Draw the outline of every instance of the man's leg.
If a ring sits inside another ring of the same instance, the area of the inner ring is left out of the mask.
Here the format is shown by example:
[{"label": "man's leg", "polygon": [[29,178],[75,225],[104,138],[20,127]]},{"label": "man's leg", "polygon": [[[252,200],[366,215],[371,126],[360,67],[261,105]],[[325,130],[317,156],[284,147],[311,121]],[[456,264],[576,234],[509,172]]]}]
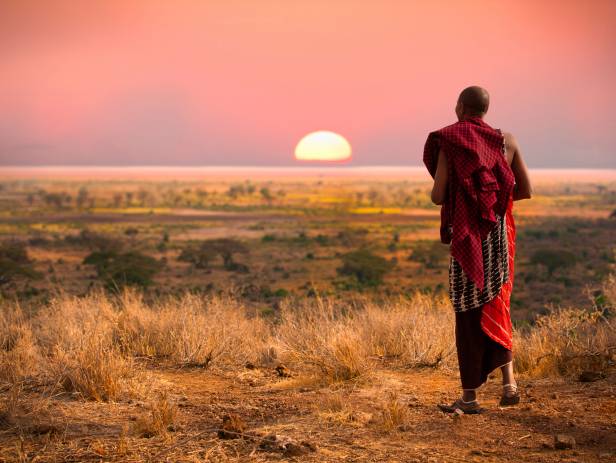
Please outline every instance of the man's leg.
[{"label": "man's leg", "polygon": [[462,398],[463,402],[472,402],[476,400],[477,398],[476,390],[474,389],[463,389]]},{"label": "man's leg", "polygon": [[514,405],[519,404],[520,398],[518,391],[517,384],[514,377],[513,364],[512,361],[501,367],[503,386],[503,394],[501,398],[500,404],[501,406]]},{"label": "man's leg", "polygon": [[505,365],[501,367],[502,377],[503,386],[508,385],[516,386],[516,382],[514,376],[513,366],[513,362],[510,362]]}]

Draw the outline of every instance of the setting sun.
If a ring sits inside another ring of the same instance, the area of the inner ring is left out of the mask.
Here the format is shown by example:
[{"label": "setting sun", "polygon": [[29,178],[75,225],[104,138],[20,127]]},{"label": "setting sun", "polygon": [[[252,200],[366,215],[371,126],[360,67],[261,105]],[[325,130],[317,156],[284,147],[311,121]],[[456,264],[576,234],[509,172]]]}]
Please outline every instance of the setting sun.
[{"label": "setting sun", "polygon": [[344,161],[351,159],[351,147],[348,141],[342,136],[336,133],[329,131],[318,131],[307,134],[300,140],[295,149],[295,159],[303,161]]}]

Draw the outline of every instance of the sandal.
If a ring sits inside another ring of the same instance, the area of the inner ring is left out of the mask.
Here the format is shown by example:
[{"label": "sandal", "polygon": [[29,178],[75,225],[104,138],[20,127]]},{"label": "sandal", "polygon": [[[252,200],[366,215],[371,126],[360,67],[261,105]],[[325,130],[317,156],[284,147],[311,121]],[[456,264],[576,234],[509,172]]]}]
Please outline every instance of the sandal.
[{"label": "sandal", "polygon": [[466,402],[461,399],[457,399],[452,405],[440,404],[438,406],[440,410],[446,413],[456,413],[458,409],[461,412],[465,414],[478,414],[483,413],[486,409],[481,408],[477,400]]},{"label": "sandal", "polygon": [[503,387],[503,394],[500,400],[499,406],[511,406],[519,404],[520,400],[520,393],[519,395],[517,384],[504,384]]}]

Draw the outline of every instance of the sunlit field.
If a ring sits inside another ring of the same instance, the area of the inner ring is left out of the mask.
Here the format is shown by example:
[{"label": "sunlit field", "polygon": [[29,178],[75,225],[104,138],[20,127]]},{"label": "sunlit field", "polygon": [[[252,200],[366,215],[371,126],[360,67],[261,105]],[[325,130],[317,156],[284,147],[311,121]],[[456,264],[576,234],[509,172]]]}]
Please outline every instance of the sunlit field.
[{"label": "sunlit field", "polygon": [[[273,311],[279,299],[289,296],[329,295],[346,296],[354,294],[410,296],[415,293],[442,295],[447,291],[448,247],[439,242],[439,208],[430,203],[428,175],[421,169],[364,168],[298,169],[271,168],[149,169],[16,169],[6,169],[0,185],[0,235],[4,247],[18,247],[23,254],[20,262],[8,264],[1,288],[3,296],[27,304],[45,302],[59,290],[81,296],[96,288],[119,289],[126,285],[144,289],[148,298],[186,293],[223,294],[231,292],[249,300],[258,310]],[[616,199],[616,179],[613,171],[535,171],[535,198],[514,205],[519,235],[513,313],[517,322],[529,321],[550,307],[582,306],[602,297],[600,286],[613,267]],[[374,271],[362,274],[362,265]],[[125,260],[113,265],[120,255]]]},{"label": "sunlit field", "polygon": [[[439,208],[429,201],[430,182],[422,168],[335,168],[323,169],[214,168],[204,169],[4,169],[0,177],[0,461],[419,461],[562,461],[563,455],[575,461],[608,461],[614,454],[616,423],[616,328],[615,324],[616,178],[615,171],[533,171],[535,196],[514,206],[518,237],[513,303],[516,367],[523,390],[523,405],[511,410],[498,409],[499,379],[495,374],[483,391],[490,413],[474,418],[442,415],[434,404],[455,398],[458,389],[452,311],[447,298],[448,247],[438,242]],[[554,442],[556,433],[576,439],[574,449],[562,450]]]}]

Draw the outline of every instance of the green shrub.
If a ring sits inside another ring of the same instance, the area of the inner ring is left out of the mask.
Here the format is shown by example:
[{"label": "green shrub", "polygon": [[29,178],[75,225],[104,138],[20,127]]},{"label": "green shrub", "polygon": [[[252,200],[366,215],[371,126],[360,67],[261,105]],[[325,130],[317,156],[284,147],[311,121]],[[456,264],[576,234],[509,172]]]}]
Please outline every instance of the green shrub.
[{"label": "green shrub", "polygon": [[342,256],[343,266],[336,269],[340,275],[353,276],[361,286],[377,286],[381,284],[386,273],[393,268],[394,264],[386,259],[373,253],[367,249],[360,249],[346,254]]},{"label": "green shrub", "polygon": [[32,262],[28,255],[25,243],[14,241],[6,241],[0,244],[0,286],[11,282],[18,278],[34,279],[40,277],[40,274],[33,269]]},{"label": "green shrub", "polygon": [[449,256],[449,248],[438,241],[430,240],[418,240],[412,244],[412,252],[409,257],[409,260],[424,264],[428,268],[437,268],[445,265]]},{"label": "green shrub", "polygon": [[153,282],[153,278],[162,268],[163,264],[150,256],[145,255],[138,252],[131,252],[120,254],[109,252],[93,252],[84,259],[83,263],[94,266],[100,279],[104,281],[107,289],[118,289],[127,286],[134,286],[142,288],[148,288]]},{"label": "green shrub", "polygon": [[544,265],[547,269],[549,275],[552,276],[555,270],[561,268],[567,268],[572,266],[578,261],[575,255],[569,251],[556,249],[540,249],[542,250],[535,251],[531,257],[531,263],[537,265]]}]

